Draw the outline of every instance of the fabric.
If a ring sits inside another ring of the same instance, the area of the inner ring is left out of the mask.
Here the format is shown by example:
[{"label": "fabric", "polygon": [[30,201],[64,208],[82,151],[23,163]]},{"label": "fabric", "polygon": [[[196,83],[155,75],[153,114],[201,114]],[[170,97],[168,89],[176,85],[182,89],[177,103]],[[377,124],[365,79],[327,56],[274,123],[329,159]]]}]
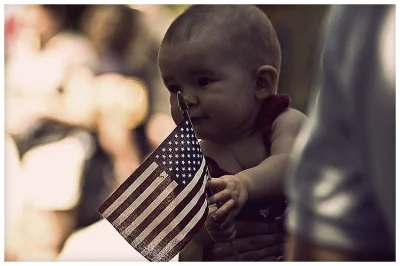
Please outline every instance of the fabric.
[{"label": "fabric", "polygon": [[322,64],[322,78],[320,90],[310,123],[300,135],[295,148],[296,161],[287,181],[287,189],[291,204],[288,214],[288,228],[291,233],[322,246],[348,251],[373,254],[395,252],[395,84],[394,65],[395,55],[394,44],[395,6],[339,6],[332,9],[326,33],[324,54]]},{"label": "fabric", "polygon": [[198,140],[195,135],[187,112],[183,120],[158,148],[148,158],[103,204],[98,210],[116,229],[125,239],[134,248],[150,261],[168,261],[177,255],[202,227],[208,212],[205,187],[208,176],[207,167]]}]

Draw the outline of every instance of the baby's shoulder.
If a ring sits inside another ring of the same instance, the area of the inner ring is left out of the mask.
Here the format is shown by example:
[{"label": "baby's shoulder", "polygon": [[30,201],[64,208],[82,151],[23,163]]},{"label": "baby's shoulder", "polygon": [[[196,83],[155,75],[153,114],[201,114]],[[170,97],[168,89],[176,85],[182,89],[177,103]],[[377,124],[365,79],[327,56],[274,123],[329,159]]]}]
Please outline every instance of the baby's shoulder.
[{"label": "baby's shoulder", "polygon": [[306,115],[301,112],[297,110],[292,108],[288,108],[288,109],[281,113],[274,121],[271,128],[272,134],[283,131],[295,131],[297,132],[308,119]]}]

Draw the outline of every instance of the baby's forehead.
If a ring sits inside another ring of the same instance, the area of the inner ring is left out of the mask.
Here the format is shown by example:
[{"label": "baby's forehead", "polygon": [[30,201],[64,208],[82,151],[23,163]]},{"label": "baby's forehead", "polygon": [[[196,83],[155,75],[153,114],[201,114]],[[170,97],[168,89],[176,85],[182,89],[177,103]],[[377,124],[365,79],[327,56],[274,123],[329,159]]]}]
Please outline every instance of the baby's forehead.
[{"label": "baby's forehead", "polygon": [[204,31],[188,39],[171,42],[164,42],[161,44],[160,53],[162,55],[170,56],[174,56],[174,53],[179,52],[179,53],[186,52],[190,55],[198,55],[203,56],[214,55],[223,56],[227,55],[231,56],[232,52],[238,48],[237,44],[234,40],[230,38],[229,34],[219,29],[212,29],[214,30]]}]

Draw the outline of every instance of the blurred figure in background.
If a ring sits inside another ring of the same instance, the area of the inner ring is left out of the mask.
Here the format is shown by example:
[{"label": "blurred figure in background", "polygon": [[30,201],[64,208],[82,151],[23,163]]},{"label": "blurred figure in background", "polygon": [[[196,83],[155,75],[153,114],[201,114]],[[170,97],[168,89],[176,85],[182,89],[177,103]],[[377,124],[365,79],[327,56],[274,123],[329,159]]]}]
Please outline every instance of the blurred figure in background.
[{"label": "blurred figure in background", "polygon": [[[145,23],[146,18],[141,12],[124,5],[95,5],[87,9],[82,17],[82,28],[93,45],[100,62],[94,71],[101,81],[101,76],[108,73],[114,73],[129,77],[133,77],[140,82],[147,91],[149,98],[149,112],[143,122],[126,128],[123,138],[120,138],[121,146],[130,147],[131,158],[125,156],[130,152],[124,151],[125,155],[112,152],[119,161],[115,163],[123,168],[123,161],[127,162],[133,160],[140,164],[146,156],[160,144],[173,128],[172,120],[169,116],[169,110],[167,104],[163,103],[159,94],[164,92],[162,83],[159,77],[156,60],[158,51],[159,43],[150,26]],[[121,170],[121,177],[125,178],[132,172]],[[110,148],[117,147],[111,144]],[[121,144],[124,139],[125,144]]]},{"label": "blurred figure in background", "polygon": [[311,124],[305,128],[297,143],[297,159],[287,185],[291,204],[288,214],[289,243],[287,247],[287,259],[297,261],[395,261],[395,89],[395,5],[377,6],[337,6],[332,9],[326,33],[322,68],[321,87]]},{"label": "blurred figure in background", "polygon": [[[122,76],[109,79],[96,80],[95,74],[97,63],[97,55],[84,37],[70,32],[66,24],[68,6],[26,6],[21,11],[21,31],[29,30],[32,35],[23,35],[28,38],[18,40],[27,47],[11,53],[6,66],[7,130],[16,141],[20,152],[23,180],[26,187],[23,214],[12,226],[13,246],[15,260],[52,260],[57,256],[69,234],[77,228],[89,225],[100,219],[97,208],[113,190],[118,182],[114,178],[113,154],[104,140],[111,135],[118,140],[120,130],[140,124],[147,113],[147,94],[140,83]],[[132,161],[131,171],[139,162]],[[115,115],[117,119],[110,119],[110,115]],[[122,122],[111,125],[110,121]]]},{"label": "blurred figure in background", "polygon": [[[73,33],[68,33],[66,10],[65,6],[50,6],[28,5],[18,10],[16,17],[17,30],[13,49],[9,53],[5,68],[6,81],[5,85],[6,99],[6,130],[15,140],[21,160],[22,181],[25,188],[23,210],[17,221],[11,223],[10,233],[16,250],[14,260],[49,260],[57,255],[65,239],[74,228],[76,223],[75,208],[79,200],[79,191],[83,164],[90,149],[85,146],[88,139],[82,136],[82,130],[74,130],[61,123],[55,123],[52,119],[59,119],[58,114],[66,114],[71,117],[82,119],[83,115],[92,115],[90,104],[86,105],[83,101],[75,101],[89,96],[88,92],[90,76],[87,70],[93,62],[93,54],[84,38]],[[78,91],[64,94],[65,89],[75,86],[79,86],[81,98],[76,97]],[[76,113],[79,108],[82,117]],[[8,175],[8,179],[15,178]]]}]

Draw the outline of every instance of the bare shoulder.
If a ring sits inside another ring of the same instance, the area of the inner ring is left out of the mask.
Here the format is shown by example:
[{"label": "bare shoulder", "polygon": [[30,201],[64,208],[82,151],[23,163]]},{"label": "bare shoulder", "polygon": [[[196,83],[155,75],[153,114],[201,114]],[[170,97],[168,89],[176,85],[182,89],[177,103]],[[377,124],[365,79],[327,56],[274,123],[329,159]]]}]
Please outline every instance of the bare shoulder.
[{"label": "bare shoulder", "polygon": [[285,132],[289,133],[291,132],[297,135],[302,126],[308,119],[306,115],[296,109],[290,108],[289,109],[278,116],[273,123],[272,126],[271,131],[272,129],[272,135],[276,135],[277,133],[279,134],[285,131]]}]

